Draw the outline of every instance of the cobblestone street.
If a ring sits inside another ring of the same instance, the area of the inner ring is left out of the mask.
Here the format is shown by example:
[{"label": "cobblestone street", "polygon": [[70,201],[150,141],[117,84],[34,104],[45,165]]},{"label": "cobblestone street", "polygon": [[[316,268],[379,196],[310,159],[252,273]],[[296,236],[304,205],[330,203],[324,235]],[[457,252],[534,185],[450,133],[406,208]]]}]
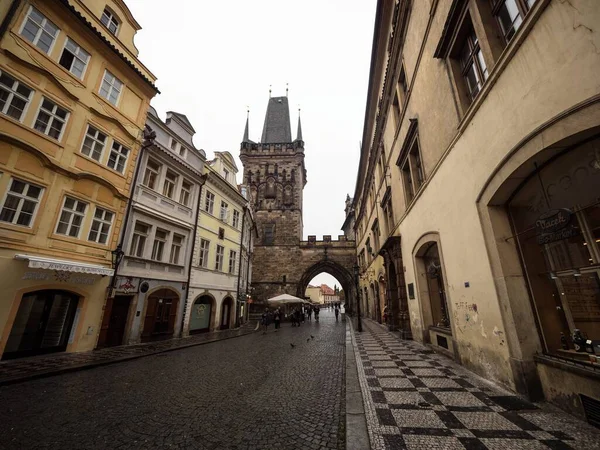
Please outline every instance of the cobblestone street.
[{"label": "cobblestone street", "polygon": [[450,360],[413,341],[401,341],[374,321],[363,320],[364,333],[354,333],[358,351],[356,357],[372,450],[395,449],[424,450],[438,449],[497,450],[527,449],[584,450],[600,449],[600,434],[598,430],[546,404],[532,404],[482,379]]},{"label": "cobblestone street", "polygon": [[88,370],[0,387],[0,448],[13,449],[53,448],[58,449],[159,448],[238,449],[343,449],[343,399],[345,322],[336,323],[332,313],[323,311],[320,323],[308,322],[298,329],[286,324],[278,333],[271,327],[266,335],[259,333]]}]

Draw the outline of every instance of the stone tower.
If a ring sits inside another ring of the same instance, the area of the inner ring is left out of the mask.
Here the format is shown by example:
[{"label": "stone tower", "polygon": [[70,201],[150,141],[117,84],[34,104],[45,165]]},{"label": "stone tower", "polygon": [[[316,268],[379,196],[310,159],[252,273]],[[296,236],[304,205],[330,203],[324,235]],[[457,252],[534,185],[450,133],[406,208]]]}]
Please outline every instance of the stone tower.
[{"label": "stone tower", "polygon": [[244,167],[244,183],[249,189],[254,210],[258,236],[254,250],[252,282],[253,290],[252,296],[255,302],[261,303],[270,297],[284,292],[296,295],[296,287],[290,277],[294,270],[294,262],[301,258],[299,247],[303,234],[303,189],[306,183],[306,172],[304,162],[304,145],[299,117],[296,139],[292,140],[288,97],[270,97],[269,100],[260,143],[249,140],[248,118],[241,146],[240,157]]}]

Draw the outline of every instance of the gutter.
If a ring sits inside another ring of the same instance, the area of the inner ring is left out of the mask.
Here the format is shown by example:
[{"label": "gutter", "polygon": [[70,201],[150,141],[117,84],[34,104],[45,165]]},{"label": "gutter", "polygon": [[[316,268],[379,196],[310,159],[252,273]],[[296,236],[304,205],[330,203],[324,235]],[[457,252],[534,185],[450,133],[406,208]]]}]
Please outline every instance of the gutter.
[{"label": "gutter", "polygon": [[242,219],[242,226],[239,251],[238,277],[237,286],[237,291],[238,295],[236,300],[235,309],[236,318],[235,319],[235,326],[236,328],[240,326],[239,320],[238,303],[239,305],[240,289],[241,268],[243,249],[244,227],[247,211],[247,206],[244,206],[244,211]]},{"label": "gutter", "polygon": [[2,39],[7,30],[9,25],[13,18],[19,6],[20,6],[21,0],[14,0],[8,10],[7,14],[4,19],[0,27],[0,40]]},{"label": "gutter", "polygon": [[196,211],[191,243],[192,245],[192,251],[191,249],[188,265],[188,270],[186,286],[186,297],[184,303],[180,332],[180,337],[183,337],[183,331],[187,306],[189,295],[189,289],[191,278],[191,274],[193,259],[196,236],[197,236],[198,224],[201,206],[202,191],[207,179],[208,174],[204,174],[200,176],[200,188],[198,194],[197,207]]}]

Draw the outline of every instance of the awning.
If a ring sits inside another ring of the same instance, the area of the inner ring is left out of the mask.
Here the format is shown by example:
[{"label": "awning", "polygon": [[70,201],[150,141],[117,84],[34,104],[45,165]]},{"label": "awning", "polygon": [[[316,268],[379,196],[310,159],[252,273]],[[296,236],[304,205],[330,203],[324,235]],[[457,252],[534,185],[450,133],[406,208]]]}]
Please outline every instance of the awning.
[{"label": "awning", "polygon": [[13,257],[18,260],[25,260],[29,262],[28,267],[42,269],[63,271],[89,274],[107,276],[114,276],[114,270],[100,265],[90,264],[74,261],[62,260],[37,256],[21,254],[18,254]]}]

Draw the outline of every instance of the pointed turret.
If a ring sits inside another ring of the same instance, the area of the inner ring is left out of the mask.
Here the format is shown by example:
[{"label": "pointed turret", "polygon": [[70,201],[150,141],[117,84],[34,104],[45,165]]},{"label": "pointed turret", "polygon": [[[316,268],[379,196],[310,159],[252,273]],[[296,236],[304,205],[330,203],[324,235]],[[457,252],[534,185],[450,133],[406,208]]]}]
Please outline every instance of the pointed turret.
[{"label": "pointed turret", "polygon": [[301,123],[300,112],[300,108],[298,111],[298,121],[297,134],[296,141],[301,141],[303,140],[302,135]]},{"label": "pointed turret", "polygon": [[271,97],[269,100],[263,129],[261,142],[264,144],[267,143],[292,143],[288,97]]},{"label": "pointed turret", "polygon": [[247,119],[244,132],[243,138],[242,142],[250,142],[249,137],[249,109],[247,112]]}]

